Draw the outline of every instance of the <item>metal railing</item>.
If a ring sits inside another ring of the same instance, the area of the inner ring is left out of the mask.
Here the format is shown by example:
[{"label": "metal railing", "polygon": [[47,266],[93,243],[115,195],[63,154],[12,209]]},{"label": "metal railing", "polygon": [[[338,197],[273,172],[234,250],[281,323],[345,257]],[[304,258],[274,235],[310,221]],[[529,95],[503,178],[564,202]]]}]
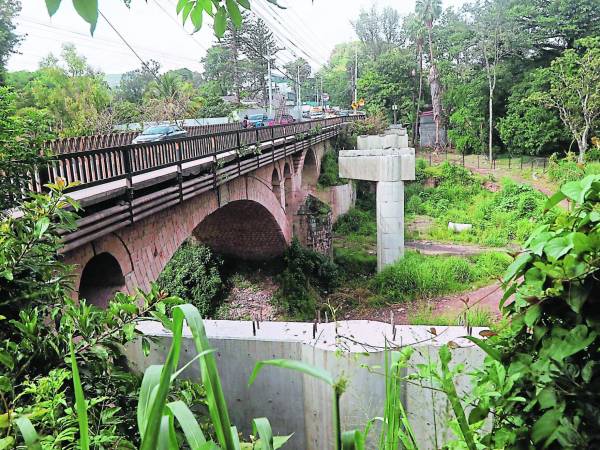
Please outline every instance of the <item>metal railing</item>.
[{"label": "metal railing", "polygon": [[261,144],[313,132],[320,127],[325,128],[355,120],[355,117],[337,117],[268,127],[243,129],[182,138],[177,140],[149,143],[133,144],[59,154],[50,158],[45,168],[40,168],[32,184],[33,191],[41,192],[45,183],[55,183],[60,178],[69,184],[78,183],[70,191],[77,190],[105,183],[126,179],[130,182],[134,176],[176,165],[180,171],[182,164],[208,157],[216,158],[226,152],[237,151],[238,156],[244,148],[261,146]]}]

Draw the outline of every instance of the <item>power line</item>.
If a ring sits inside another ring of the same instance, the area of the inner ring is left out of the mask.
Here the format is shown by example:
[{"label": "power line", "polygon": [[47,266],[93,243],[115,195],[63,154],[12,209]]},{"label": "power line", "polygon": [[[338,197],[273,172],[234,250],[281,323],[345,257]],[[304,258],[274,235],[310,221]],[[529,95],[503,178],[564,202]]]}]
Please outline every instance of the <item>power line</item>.
[{"label": "power line", "polygon": [[[175,23],[178,29],[183,30],[185,35],[186,35],[200,48],[207,53],[208,49],[207,47],[206,47],[198,41],[196,41],[192,35],[187,33],[185,29],[183,24],[180,24],[178,20],[172,16],[171,15],[158,1],[159,0],[153,0],[155,4],[159,7],[164,14],[168,16],[171,21]],[[171,2],[169,2],[169,3],[174,6]]]},{"label": "power line", "polygon": [[[287,27],[288,31],[295,36],[296,40],[300,42],[307,47],[310,47],[310,50],[322,60],[327,61],[327,57],[320,53],[319,45],[313,41],[313,35],[312,30],[308,30],[305,36],[301,34],[297,34],[293,27]],[[283,26],[282,20],[289,20],[291,17],[287,17],[284,19],[278,8],[269,3],[265,3],[266,8],[279,19],[278,23]],[[308,42],[311,45],[307,45]],[[303,25],[300,25],[301,28]]]}]

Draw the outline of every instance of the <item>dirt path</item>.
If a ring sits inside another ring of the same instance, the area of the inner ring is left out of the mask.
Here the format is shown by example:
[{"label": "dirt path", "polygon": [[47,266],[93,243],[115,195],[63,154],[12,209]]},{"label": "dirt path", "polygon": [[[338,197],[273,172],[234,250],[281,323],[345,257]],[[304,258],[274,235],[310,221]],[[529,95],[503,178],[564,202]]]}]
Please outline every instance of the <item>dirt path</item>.
[{"label": "dirt path", "polygon": [[506,249],[490,248],[481,246],[464,244],[444,243],[427,240],[413,240],[405,242],[405,247],[408,249],[416,250],[423,254],[428,255],[461,256],[467,256],[476,255],[488,251],[506,251]]}]

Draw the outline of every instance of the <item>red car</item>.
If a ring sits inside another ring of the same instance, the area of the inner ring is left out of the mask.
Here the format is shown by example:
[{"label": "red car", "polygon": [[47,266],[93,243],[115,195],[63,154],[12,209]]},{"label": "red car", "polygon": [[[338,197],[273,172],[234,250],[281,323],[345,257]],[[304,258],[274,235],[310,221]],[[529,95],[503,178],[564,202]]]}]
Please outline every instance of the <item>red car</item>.
[{"label": "red car", "polygon": [[293,116],[288,114],[284,114],[280,119],[273,119],[269,120],[268,125],[269,126],[280,125],[284,125],[294,123],[296,120]]}]

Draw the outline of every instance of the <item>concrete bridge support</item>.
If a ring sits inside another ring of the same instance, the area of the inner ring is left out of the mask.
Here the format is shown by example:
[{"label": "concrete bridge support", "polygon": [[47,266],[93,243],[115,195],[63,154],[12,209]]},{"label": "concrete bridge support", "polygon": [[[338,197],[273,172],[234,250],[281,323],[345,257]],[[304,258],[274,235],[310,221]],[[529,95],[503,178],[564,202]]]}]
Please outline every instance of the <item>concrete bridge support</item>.
[{"label": "concrete bridge support", "polygon": [[377,241],[378,271],[402,257],[404,253],[404,181],[415,180],[415,158],[414,149],[401,146],[407,144],[407,136],[394,129],[383,135],[371,136],[359,136],[357,140],[357,150],[351,150],[341,151],[339,157],[340,176],[344,178],[364,180],[377,182],[376,204],[377,208]]}]

